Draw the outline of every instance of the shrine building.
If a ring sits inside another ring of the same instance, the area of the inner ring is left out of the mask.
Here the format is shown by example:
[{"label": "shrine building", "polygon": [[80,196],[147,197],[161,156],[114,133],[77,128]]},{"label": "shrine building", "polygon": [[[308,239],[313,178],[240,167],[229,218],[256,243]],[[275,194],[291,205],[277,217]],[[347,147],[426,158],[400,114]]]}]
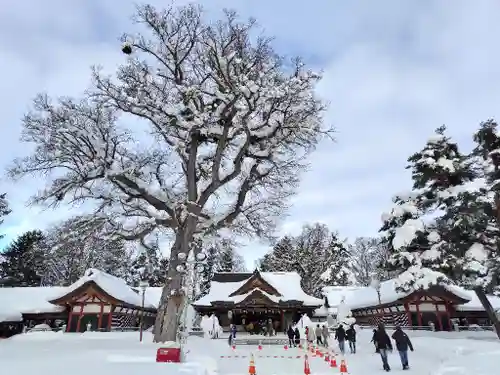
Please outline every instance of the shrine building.
[{"label": "shrine building", "polygon": [[230,273],[220,272],[215,274],[212,280],[209,293],[196,301],[192,305],[195,310],[202,315],[216,314],[223,329],[227,330],[231,323],[236,324],[238,331],[245,331],[248,325],[255,322],[272,320],[276,332],[284,332],[288,326],[298,321],[303,314],[313,315],[314,311],[323,305],[323,300],[306,294],[301,287],[301,277],[295,272],[262,272],[256,270],[252,273]]},{"label": "shrine building", "polygon": [[[430,286],[429,288],[406,292],[396,291],[396,279],[381,282],[378,289],[371,287],[341,287],[333,286],[322,289],[325,299],[324,306],[315,312],[317,317],[325,317],[329,315],[335,315],[335,308],[343,298],[350,309],[358,324],[375,326],[382,322],[388,326],[399,325],[403,327],[427,327],[431,326],[440,331],[448,331],[453,329],[453,322],[461,326],[476,324],[480,326],[486,326],[491,325],[486,312],[474,292],[455,285],[442,284]],[[494,309],[500,312],[500,298],[495,296],[487,296]]]},{"label": "shrine building", "polygon": [[142,293],[139,289],[128,286],[124,280],[95,269],[89,269],[79,280],[67,287],[8,287],[0,288],[0,337],[7,337],[22,331],[24,327],[31,327],[40,324],[47,325],[54,329],[65,325],[66,332],[83,332],[87,330],[98,331],[110,331],[114,329],[138,327],[141,317],[144,321],[144,327],[147,328],[153,325],[162,288],[146,288],[143,302]]}]

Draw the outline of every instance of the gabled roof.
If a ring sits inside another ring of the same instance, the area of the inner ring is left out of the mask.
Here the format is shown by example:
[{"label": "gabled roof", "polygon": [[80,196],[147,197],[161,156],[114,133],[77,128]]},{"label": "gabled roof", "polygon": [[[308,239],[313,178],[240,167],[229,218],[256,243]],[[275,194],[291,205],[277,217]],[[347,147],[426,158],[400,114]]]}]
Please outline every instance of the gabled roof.
[{"label": "gabled roof", "polygon": [[[73,298],[83,293],[89,288],[93,288],[106,297],[111,301],[115,301],[127,306],[142,307],[142,297],[128,285],[124,280],[95,269],[90,269],[85,272],[84,276],[68,287],[62,290],[60,294],[52,298],[49,302],[58,305],[63,305]],[[145,308],[156,308],[149,301],[145,301]]]},{"label": "gabled roof", "polygon": [[270,284],[264,279],[259,271],[255,270],[251,277],[245,280],[245,282],[235,291],[230,294],[229,297],[233,297],[233,296],[245,294],[249,292],[258,288],[259,289],[266,291],[266,293],[279,297],[283,296],[277,291],[275,287]]},{"label": "gabled roof", "polygon": [[[300,286],[301,278],[296,272],[257,272],[251,273],[216,273],[213,278],[211,283],[210,292],[206,295],[193,303],[194,306],[213,306],[213,302],[224,302],[237,304],[240,303],[254,291],[257,290],[275,303],[285,303],[291,301],[300,301],[304,306],[317,307],[321,306],[323,301],[305,293]],[[262,281],[262,285],[269,285],[273,289],[263,290],[258,286],[248,289],[243,288],[244,285],[251,286],[251,278],[257,279],[256,273]],[[275,291],[277,296],[267,292],[271,291]]]}]

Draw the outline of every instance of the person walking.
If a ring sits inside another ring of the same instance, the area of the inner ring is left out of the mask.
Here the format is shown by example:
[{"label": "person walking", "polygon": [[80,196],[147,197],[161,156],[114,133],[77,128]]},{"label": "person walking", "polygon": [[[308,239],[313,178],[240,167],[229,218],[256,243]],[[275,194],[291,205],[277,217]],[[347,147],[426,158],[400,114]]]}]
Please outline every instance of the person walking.
[{"label": "person walking", "polygon": [[346,333],[344,328],[342,324],[340,324],[337,328],[335,334],[335,338],[338,342],[339,349],[343,355],[344,353],[345,355],[345,345]]},{"label": "person walking", "polygon": [[354,324],[352,324],[348,330],[346,332],[346,337],[349,343],[350,352],[353,354],[357,353],[356,352],[356,332],[354,328]]},{"label": "person walking", "polygon": [[413,352],[413,346],[409,338],[406,333],[402,330],[400,326],[397,326],[395,331],[392,336],[393,340],[395,341],[396,347],[400,356],[402,366],[404,371],[409,369],[408,354],[408,349]]},{"label": "person walking", "polygon": [[322,328],[322,335],[325,347],[329,347],[329,339],[330,335],[329,330],[327,325],[323,325]]},{"label": "person walking", "polygon": [[321,345],[323,346],[322,334],[322,330],[319,324],[318,323],[315,329],[316,341],[316,342],[318,346]]},{"label": "person walking", "polygon": [[289,340],[289,347],[293,347],[295,346],[294,335],[295,337],[295,332],[292,327],[291,325],[290,325],[287,331],[287,335]]},{"label": "person walking", "polygon": [[384,324],[379,324],[376,333],[374,334],[374,338],[382,360],[383,365],[383,369],[388,372],[391,370],[390,366],[388,362],[388,352],[392,352],[393,348],[391,341],[385,330]]},{"label": "person walking", "polygon": [[296,327],[294,331],[294,336],[295,344],[296,346],[300,346],[300,333],[298,327]]},{"label": "person walking", "polygon": [[373,342],[373,343],[375,347],[375,353],[379,353],[379,350],[377,346],[376,339],[376,335],[377,331],[375,328],[373,331],[373,335],[371,341],[369,342]]}]

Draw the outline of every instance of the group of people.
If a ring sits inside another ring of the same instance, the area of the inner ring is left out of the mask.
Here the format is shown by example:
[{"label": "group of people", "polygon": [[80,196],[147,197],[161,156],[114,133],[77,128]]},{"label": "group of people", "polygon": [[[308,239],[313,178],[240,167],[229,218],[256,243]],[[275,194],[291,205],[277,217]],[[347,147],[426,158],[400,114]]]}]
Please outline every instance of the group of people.
[{"label": "group of people", "polygon": [[[388,360],[388,352],[393,352],[393,346],[383,324],[379,324],[377,329],[373,330],[373,336],[371,341],[374,343],[376,352],[380,354],[382,361],[384,370],[388,372],[391,370]],[[408,354],[408,350],[413,351],[413,346],[407,334],[402,330],[400,326],[397,326],[395,331],[392,335],[392,338],[395,342],[400,358],[403,370],[409,370]]]},{"label": "group of people", "polygon": [[[344,354],[345,352],[345,341],[348,341],[351,353],[356,353],[356,332],[353,324],[346,331],[342,324],[335,329],[335,340],[337,340],[340,351]],[[317,345],[327,347],[329,346],[330,333],[328,327],[325,325],[320,326],[318,323],[315,328],[310,330],[309,326],[305,328],[305,339],[310,343],[316,342]],[[287,331],[290,346],[298,346],[300,343],[300,334],[298,328],[293,329],[290,325]]]}]

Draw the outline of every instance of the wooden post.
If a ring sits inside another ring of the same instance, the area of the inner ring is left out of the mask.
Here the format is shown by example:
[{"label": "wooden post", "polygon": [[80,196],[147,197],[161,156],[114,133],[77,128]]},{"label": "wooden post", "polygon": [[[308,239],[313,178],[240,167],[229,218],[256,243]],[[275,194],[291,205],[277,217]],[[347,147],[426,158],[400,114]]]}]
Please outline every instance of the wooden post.
[{"label": "wooden post", "polygon": [[435,304],[436,315],[438,322],[439,330],[442,331],[443,331],[443,327],[442,323],[441,314],[439,310],[439,306],[436,302]]},{"label": "wooden post", "polygon": [[110,310],[108,316],[108,323],[107,330],[110,331],[111,331],[112,325],[112,317],[114,308],[113,305],[110,305]]},{"label": "wooden post", "polygon": [[407,315],[408,319],[408,323],[410,327],[413,327],[411,312],[409,308],[409,304],[407,303],[404,304],[405,311]]},{"label": "wooden post", "polygon": [[97,330],[100,331],[101,329],[103,314],[104,308],[104,304],[102,301],[100,304],[100,311],[98,319],[98,323]]},{"label": "wooden post", "polygon": [[415,301],[416,310],[417,316],[418,326],[421,327],[423,326],[422,321],[422,316],[420,312],[419,306],[420,302],[419,301]]},{"label": "wooden post", "polygon": [[72,324],[73,310],[73,306],[70,306],[70,310],[69,314],[68,321],[66,329],[66,332],[70,332],[71,322]]},{"label": "wooden post", "polygon": [[82,303],[80,307],[80,312],[79,312],[77,325],[76,332],[80,332],[80,328],[81,322],[83,316],[84,304]]}]

